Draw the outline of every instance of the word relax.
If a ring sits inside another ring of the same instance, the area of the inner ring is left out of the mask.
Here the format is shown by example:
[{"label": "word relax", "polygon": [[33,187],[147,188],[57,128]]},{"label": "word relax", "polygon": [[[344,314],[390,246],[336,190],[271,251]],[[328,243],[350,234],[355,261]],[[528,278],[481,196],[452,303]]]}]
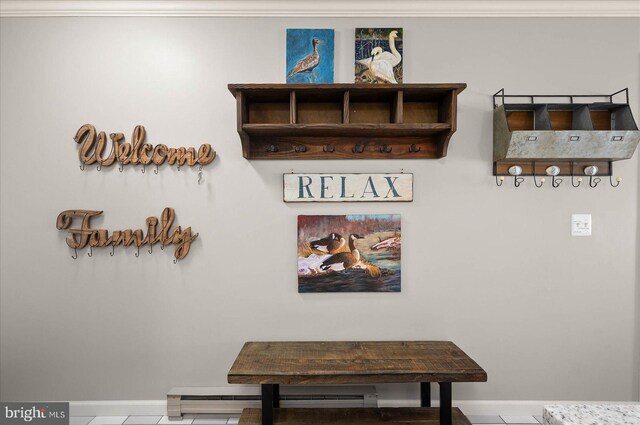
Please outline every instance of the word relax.
[{"label": "word relax", "polygon": [[[104,211],[88,210],[67,210],[60,213],[57,218],[56,227],[60,230],[69,230],[69,234],[66,240],[68,246],[74,249],[81,249],[86,247],[127,246],[134,245],[138,247],[145,245],[153,245],[161,242],[163,247],[171,244],[176,245],[175,255],[176,261],[185,258],[190,250],[191,243],[197,238],[198,234],[192,234],[191,227],[182,230],[180,226],[170,231],[175,219],[175,211],[171,208],[164,208],[160,220],[154,216],[146,219],[147,228],[145,233],[143,229],[132,230],[130,229],[113,231],[110,236],[108,229],[92,229],[90,223],[91,218],[102,214]],[[76,216],[80,219],[80,227],[70,228]],[[157,226],[160,221],[161,227],[158,233]]]},{"label": "word relax", "polygon": [[284,202],[347,202],[370,201],[384,201],[388,202],[409,201],[413,200],[413,174],[284,174]]},{"label": "word relax", "polygon": [[111,146],[110,153],[105,156],[108,143],[105,131],[97,132],[94,126],[90,124],[84,124],[77,132],[74,139],[80,145],[79,158],[81,163],[89,165],[96,164],[103,166],[110,166],[117,162],[123,165],[131,164],[136,165],[148,165],[152,163],[159,166],[166,162],[170,165],[176,164],[180,166],[187,164],[191,166],[198,164],[202,166],[209,164],[215,159],[216,153],[209,144],[202,144],[196,153],[195,148],[189,147],[170,148],[163,144],[154,146],[145,142],[146,134],[145,128],[141,125],[136,126],[133,132],[131,143],[126,143],[123,133],[110,133]]}]

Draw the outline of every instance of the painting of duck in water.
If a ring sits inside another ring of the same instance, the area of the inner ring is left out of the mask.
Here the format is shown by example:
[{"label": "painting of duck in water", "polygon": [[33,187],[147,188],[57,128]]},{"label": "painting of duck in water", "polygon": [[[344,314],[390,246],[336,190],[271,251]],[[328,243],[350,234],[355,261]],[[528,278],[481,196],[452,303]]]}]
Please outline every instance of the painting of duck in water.
[{"label": "painting of duck in water", "polygon": [[330,29],[287,29],[286,48],[286,70],[287,72],[286,83],[334,83],[334,30]]},{"label": "painting of duck in water", "polygon": [[330,215],[298,216],[298,289],[300,293],[319,292],[401,292],[401,224],[400,215],[392,214],[377,214],[375,215]]},{"label": "painting of duck in water", "polygon": [[390,83],[395,84],[403,82],[403,28],[357,28],[355,34],[355,82],[366,83]]}]

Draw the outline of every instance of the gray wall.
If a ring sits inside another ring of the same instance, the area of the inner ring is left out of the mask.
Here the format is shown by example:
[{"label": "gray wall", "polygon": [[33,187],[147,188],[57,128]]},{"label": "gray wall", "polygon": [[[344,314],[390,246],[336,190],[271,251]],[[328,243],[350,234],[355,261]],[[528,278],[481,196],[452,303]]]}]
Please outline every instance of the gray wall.
[{"label": "gray wall", "polygon": [[[1,250],[1,390],[3,399],[162,399],[170,386],[225,386],[227,372],[244,340],[447,339],[455,341],[488,371],[489,383],[458,385],[455,396],[462,399],[523,399],[630,400],[638,398],[637,330],[638,158],[616,164],[615,173],[626,178],[621,187],[573,188],[566,182],[558,189],[535,189],[529,180],[517,191],[510,182],[498,190],[491,175],[492,141],[491,94],[503,87],[514,93],[609,93],[628,85],[636,118],[640,117],[639,84],[640,25],[638,19],[342,19],[36,18],[3,20],[1,27]],[[466,82],[469,86],[459,100],[459,129],[452,140],[447,158],[435,161],[249,162],[242,158],[235,126],[235,103],[225,86],[230,82],[283,82],[285,27],[332,27],[336,29],[336,82],[351,82],[354,26],[404,26],[405,82]],[[403,282],[400,294],[298,294],[296,286],[296,215],[301,214],[401,213],[403,222]],[[94,223],[112,229],[141,225],[147,216],[158,215],[165,206],[175,207],[180,225],[190,225],[201,235],[185,262],[174,266],[171,251],[135,258],[132,250],[119,249],[113,259],[106,250],[74,260],[54,222],[59,211],[72,208],[101,209],[106,213]],[[136,123],[147,126],[149,142],[183,146],[210,142],[220,155],[206,171],[204,184],[198,186],[196,171],[163,168],[158,176],[135,169],[80,172],[73,135],[87,121],[108,132],[131,133]],[[301,172],[414,172],[416,199],[410,204],[285,205],[281,200],[282,174],[292,169]],[[592,213],[595,233],[589,238],[570,237],[570,213]],[[387,387],[385,397],[415,396],[414,387]]]}]

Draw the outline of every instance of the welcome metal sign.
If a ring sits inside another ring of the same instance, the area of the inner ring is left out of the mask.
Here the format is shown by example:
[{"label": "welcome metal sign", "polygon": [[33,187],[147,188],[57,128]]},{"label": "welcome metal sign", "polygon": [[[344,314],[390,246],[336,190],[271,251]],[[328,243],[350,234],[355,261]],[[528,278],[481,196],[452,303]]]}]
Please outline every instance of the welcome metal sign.
[{"label": "welcome metal sign", "polygon": [[330,174],[284,174],[284,202],[411,202],[413,198],[413,174],[354,174],[350,173]]}]

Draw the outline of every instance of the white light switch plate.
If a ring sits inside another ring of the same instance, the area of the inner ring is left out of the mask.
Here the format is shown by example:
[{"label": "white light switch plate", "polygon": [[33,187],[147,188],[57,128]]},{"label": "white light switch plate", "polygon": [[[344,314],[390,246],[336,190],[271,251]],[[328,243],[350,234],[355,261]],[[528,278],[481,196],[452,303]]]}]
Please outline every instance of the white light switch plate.
[{"label": "white light switch plate", "polygon": [[572,214],[571,219],[571,232],[572,236],[591,236],[592,230],[592,221],[591,214]]}]

